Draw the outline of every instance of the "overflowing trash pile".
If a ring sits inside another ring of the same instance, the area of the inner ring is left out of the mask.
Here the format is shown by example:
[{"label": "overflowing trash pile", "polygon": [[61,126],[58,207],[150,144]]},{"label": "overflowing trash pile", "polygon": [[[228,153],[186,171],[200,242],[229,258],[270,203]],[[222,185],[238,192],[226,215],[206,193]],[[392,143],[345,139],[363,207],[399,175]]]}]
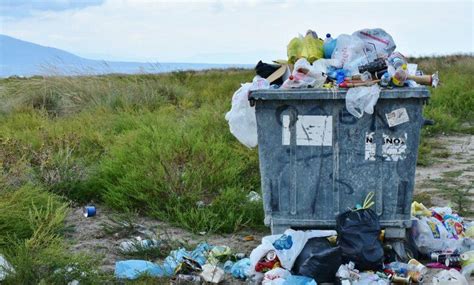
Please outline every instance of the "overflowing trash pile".
[{"label": "overflowing trash pile", "polygon": [[[331,283],[348,285],[383,284],[409,284],[413,283],[467,285],[474,270],[474,222],[467,222],[448,207],[436,207],[428,209],[422,203],[412,202],[412,217],[413,225],[409,232],[416,252],[411,253],[418,259],[412,257],[405,263],[393,255],[393,250],[384,243],[384,232],[381,228],[377,215],[371,208],[374,203],[369,201],[336,216],[336,230],[299,230],[287,229],[283,234],[273,235],[263,237],[260,245],[253,249],[248,257],[243,253],[236,253],[226,245],[214,246],[200,242],[192,252],[182,248],[171,251],[161,264],[143,260],[125,260],[116,262],[115,274],[118,279],[136,279],[143,275],[155,277],[169,277],[178,284],[201,284],[205,282],[216,284],[226,281],[238,279],[251,284],[277,285],[288,284],[313,285],[324,283]],[[159,241],[153,240],[144,243],[141,239],[139,245],[159,246]],[[129,243],[123,243],[119,246],[122,250],[133,251]],[[428,280],[426,278],[429,268],[439,271]]]},{"label": "overflowing trash pile", "polygon": [[287,60],[278,60],[273,63],[258,62],[255,68],[256,74],[251,83],[245,83],[234,93],[231,110],[226,114],[226,118],[229,122],[231,133],[243,144],[250,148],[257,146],[257,135],[255,113],[254,108],[249,105],[248,96],[250,91],[262,89],[274,89],[281,90],[311,88],[324,88],[330,90],[347,90],[346,99],[346,107],[349,113],[358,118],[362,117],[364,113],[372,114],[380,94],[381,90],[404,87],[416,87],[423,85],[436,87],[439,81],[438,74],[426,75],[418,68],[417,64],[408,63],[404,55],[396,51],[396,45],[391,35],[381,28],[358,30],[351,35],[343,34],[335,38],[327,34],[325,40],[320,39],[315,31],[308,30],[305,36],[301,35],[292,39],[287,46]]}]

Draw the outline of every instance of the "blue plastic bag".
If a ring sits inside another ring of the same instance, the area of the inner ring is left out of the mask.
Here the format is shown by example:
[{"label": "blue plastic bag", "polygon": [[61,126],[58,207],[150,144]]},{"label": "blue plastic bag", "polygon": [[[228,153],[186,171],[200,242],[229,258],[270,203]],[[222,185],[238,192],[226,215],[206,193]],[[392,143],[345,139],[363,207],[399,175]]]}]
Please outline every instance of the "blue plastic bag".
[{"label": "blue plastic bag", "polygon": [[291,275],[286,278],[284,283],[282,284],[285,285],[317,285],[316,281],[313,279],[308,277],[296,275]]},{"label": "blue plastic bag", "polygon": [[158,265],[148,261],[142,260],[127,260],[123,261],[118,261],[115,266],[115,277],[123,279],[136,279],[144,275],[155,277],[163,277],[164,273],[163,269]]},{"label": "blue plastic bag", "polygon": [[231,272],[233,277],[236,278],[241,279],[245,279],[248,277],[249,273],[250,265],[251,263],[249,258],[245,258],[236,262],[232,267]]}]

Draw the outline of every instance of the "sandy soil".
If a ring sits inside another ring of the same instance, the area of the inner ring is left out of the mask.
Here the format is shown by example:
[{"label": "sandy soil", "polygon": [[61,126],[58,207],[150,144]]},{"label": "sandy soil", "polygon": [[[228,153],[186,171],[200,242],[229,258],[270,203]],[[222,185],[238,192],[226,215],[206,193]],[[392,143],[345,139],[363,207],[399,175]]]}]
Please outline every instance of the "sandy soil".
[{"label": "sandy soil", "polygon": [[430,197],[432,201],[417,201],[429,204],[439,206],[449,205],[451,201],[447,199],[449,195],[443,195],[443,189],[447,188],[466,189],[471,190],[464,197],[473,201],[470,206],[471,213],[474,211],[474,177],[474,135],[467,135],[463,136],[441,136],[434,139],[435,142],[447,149],[432,149],[435,156],[443,153],[448,157],[436,157],[433,165],[426,167],[417,167],[416,174],[415,194],[426,193],[430,195],[422,197]]}]

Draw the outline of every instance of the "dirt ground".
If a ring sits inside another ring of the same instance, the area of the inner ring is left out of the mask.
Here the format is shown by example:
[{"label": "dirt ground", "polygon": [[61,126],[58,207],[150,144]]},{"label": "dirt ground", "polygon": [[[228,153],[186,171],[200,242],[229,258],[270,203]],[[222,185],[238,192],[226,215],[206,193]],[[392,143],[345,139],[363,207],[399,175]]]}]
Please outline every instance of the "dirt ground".
[{"label": "dirt ground", "polygon": [[466,135],[464,136],[441,136],[433,139],[434,145],[440,145],[437,149],[433,147],[433,152],[434,160],[432,165],[428,167],[417,167],[416,174],[415,197],[423,197],[426,201],[418,201],[428,205],[439,206],[449,205],[456,206],[456,201],[452,201],[455,191],[465,191],[461,195],[465,202],[466,211],[471,212],[464,217],[474,218],[474,140],[474,135]]},{"label": "dirt ground", "polygon": [[[213,245],[228,245],[236,252],[241,252],[247,255],[259,244],[262,237],[271,232],[242,232],[226,235],[196,235],[179,228],[171,226],[163,222],[144,217],[132,217],[130,224],[118,222],[116,217],[121,214],[98,205],[96,217],[87,218],[82,215],[82,207],[77,207],[72,210],[67,220],[67,224],[73,228],[68,239],[72,245],[72,251],[87,251],[105,256],[102,270],[112,272],[116,261],[128,259],[120,254],[119,247],[121,242],[139,237],[148,238],[155,236],[190,245],[205,241]],[[428,197],[429,201],[419,201],[429,205],[444,206],[449,204],[449,192],[442,192],[447,188],[466,188],[466,192],[472,191],[474,178],[474,136],[444,136],[436,138],[437,142],[444,147],[434,150],[435,153],[440,153],[431,167],[417,167],[415,197]],[[425,284],[431,284],[431,278],[438,270],[431,270],[425,280]],[[235,280],[228,280],[226,284],[245,284]],[[252,235],[255,239],[251,241],[245,241],[244,236]],[[472,213],[474,203],[466,203],[468,208]],[[466,198],[472,200],[470,194],[466,193]],[[474,277],[469,281],[474,285]]]}]

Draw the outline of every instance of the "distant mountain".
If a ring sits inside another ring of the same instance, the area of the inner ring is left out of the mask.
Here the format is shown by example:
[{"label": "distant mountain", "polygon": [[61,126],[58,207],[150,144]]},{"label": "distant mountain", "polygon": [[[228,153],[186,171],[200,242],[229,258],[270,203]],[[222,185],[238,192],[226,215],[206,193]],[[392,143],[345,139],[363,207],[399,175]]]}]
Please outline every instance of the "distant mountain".
[{"label": "distant mountain", "polygon": [[158,73],[182,70],[200,70],[216,68],[224,68],[237,67],[250,68],[250,65],[224,64],[178,63],[157,63],[105,61],[93,60],[80,57],[66,51],[50,47],[43,46],[4,35],[0,35],[0,77],[8,77],[14,75],[22,76],[43,75],[76,75],[97,74],[120,73],[130,74],[143,73]]}]

